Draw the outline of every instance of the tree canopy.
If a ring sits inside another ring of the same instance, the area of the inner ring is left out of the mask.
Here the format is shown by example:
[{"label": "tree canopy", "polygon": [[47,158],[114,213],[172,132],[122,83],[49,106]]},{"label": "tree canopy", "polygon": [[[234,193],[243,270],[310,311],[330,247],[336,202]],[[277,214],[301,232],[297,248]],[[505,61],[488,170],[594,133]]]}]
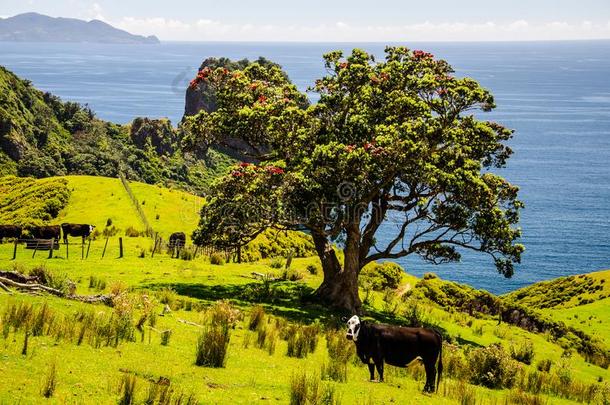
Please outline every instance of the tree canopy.
[{"label": "tree canopy", "polygon": [[[399,47],[386,47],[384,61],[379,61],[364,51],[356,49],[345,58],[339,50],[323,55],[327,74],[309,90],[319,94],[319,101],[312,106],[276,65],[252,64],[241,70],[203,68],[190,86],[196,86],[203,82],[215,90],[218,109],[188,118],[187,124],[192,134],[205,142],[221,144],[227,136],[239,138],[253,150],[254,164],[242,163],[215,184],[201,213],[200,225],[194,236],[197,242],[228,246],[242,246],[266,228],[305,229],[311,233],[324,271],[324,281],[315,294],[324,301],[350,311],[361,310],[357,284],[358,273],[367,263],[382,259],[395,259],[415,254],[430,262],[439,263],[461,260],[460,250],[468,249],[490,255],[500,273],[509,278],[524,249],[517,241],[521,231],[516,227],[523,204],[517,198],[518,188],[491,171],[505,165],[512,151],[506,144],[513,132],[498,123],[477,119],[474,110],[489,111],[495,107],[493,96],[473,79],[455,77],[450,65],[427,52]],[[396,223],[395,232],[382,247],[378,244],[376,236],[384,220]],[[334,246],[338,241],[344,252],[343,264],[339,261]]]}]

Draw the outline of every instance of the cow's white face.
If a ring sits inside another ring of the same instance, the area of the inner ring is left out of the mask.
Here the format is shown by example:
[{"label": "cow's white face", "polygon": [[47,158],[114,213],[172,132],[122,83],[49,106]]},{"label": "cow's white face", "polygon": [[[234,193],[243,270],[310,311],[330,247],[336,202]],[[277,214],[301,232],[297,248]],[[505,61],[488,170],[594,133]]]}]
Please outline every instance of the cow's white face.
[{"label": "cow's white face", "polygon": [[358,336],[360,329],[360,320],[358,316],[354,315],[348,320],[347,324],[348,328],[347,332],[346,337],[349,340],[357,341]]},{"label": "cow's white face", "polygon": [[92,233],[94,230],[95,226],[93,225],[89,225],[89,233]]}]

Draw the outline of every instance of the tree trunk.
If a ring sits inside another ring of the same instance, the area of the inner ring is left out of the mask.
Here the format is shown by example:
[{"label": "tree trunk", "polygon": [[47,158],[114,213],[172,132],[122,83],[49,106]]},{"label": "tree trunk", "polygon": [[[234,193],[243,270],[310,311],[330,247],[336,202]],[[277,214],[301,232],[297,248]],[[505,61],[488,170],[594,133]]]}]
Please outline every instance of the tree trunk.
[{"label": "tree trunk", "polygon": [[359,266],[358,249],[351,246],[350,241],[353,245],[353,238],[348,237],[345,250],[345,259],[344,266],[342,267],[331,245],[325,236],[313,234],[316,250],[321,261],[324,275],[324,279],[322,283],[316,291],[315,296],[324,303],[334,308],[346,311],[352,314],[360,314],[362,309],[362,304],[358,292],[358,278]]}]

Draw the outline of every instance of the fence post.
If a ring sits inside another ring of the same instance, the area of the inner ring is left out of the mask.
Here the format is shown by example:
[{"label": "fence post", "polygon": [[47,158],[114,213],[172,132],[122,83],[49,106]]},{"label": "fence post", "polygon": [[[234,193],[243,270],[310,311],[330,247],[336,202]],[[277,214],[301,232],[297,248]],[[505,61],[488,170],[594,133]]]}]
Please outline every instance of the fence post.
[{"label": "fence post", "polygon": [[69,244],[67,240],[66,241],[65,243],[66,247],[66,259],[69,259]]},{"label": "fence post", "polygon": [[12,260],[16,260],[17,248],[18,243],[18,239],[15,239],[14,245],[13,256]]},{"label": "fence post", "polygon": [[123,238],[121,237],[119,237],[119,258],[123,258]]},{"label": "fence post", "polygon": [[87,250],[85,258],[89,259],[88,258],[89,252],[91,244],[91,240],[89,237]]},{"label": "fence post", "polygon": [[54,239],[50,239],[50,246],[48,258],[51,259],[53,256],[53,252],[55,245],[55,241]]},{"label": "fence post", "polygon": [[84,258],[84,239],[81,244],[81,260],[85,259]]},{"label": "fence post", "polygon": [[103,250],[102,254],[102,258],[104,258],[105,254],[109,239],[109,237],[107,236]]}]

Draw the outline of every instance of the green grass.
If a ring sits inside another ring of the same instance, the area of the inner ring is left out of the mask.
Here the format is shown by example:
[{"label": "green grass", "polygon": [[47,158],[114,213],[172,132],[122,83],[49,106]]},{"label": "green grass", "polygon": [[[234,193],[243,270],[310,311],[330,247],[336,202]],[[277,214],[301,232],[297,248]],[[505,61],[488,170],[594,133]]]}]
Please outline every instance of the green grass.
[{"label": "green grass", "polygon": [[[152,294],[168,287],[176,291],[175,299],[208,305],[220,299],[229,299],[243,312],[244,318],[232,332],[226,367],[217,369],[195,367],[194,362],[195,345],[200,329],[179,320],[200,323],[202,315],[194,310],[176,309],[166,316],[159,316],[154,330],[147,329],[142,342],[136,333],[136,342],[122,343],[116,348],[106,347],[95,349],[86,344],[78,346],[71,342],[57,341],[47,337],[30,337],[28,356],[21,356],[23,333],[11,334],[7,340],[0,338],[0,375],[10,373],[9,384],[3,384],[0,390],[0,403],[17,399],[42,402],[39,387],[52,361],[57,359],[57,389],[50,403],[80,402],[116,403],[119,397],[118,386],[124,373],[137,376],[136,397],[143,401],[149,380],[168,378],[176,389],[188,394],[193,393],[201,403],[241,403],[264,402],[287,403],[290,381],[294,370],[306,370],[310,373],[320,373],[320,366],[327,356],[323,336],[314,354],[302,359],[286,357],[287,342],[280,340],[273,356],[251,343],[247,349],[243,344],[248,332],[248,314],[253,303],[241,295],[245,288],[262,283],[252,277],[251,272],[270,273],[281,271],[270,267],[271,260],[245,264],[228,263],[222,266],[211,265],[207,258],[200,257],[192,261],[171,259],[164,253],[153,258],[137,258],[140,249],[152,246],[152,241],[144,238],[125,238],[125,257],[118,260],[114,244],[105,259],[100,258],[102,244],[97,241],[92,244],[90,259],[83,261],[74,254],[69,260],[62,258],[62,251],[57,252],[58,258],[48,260],[43,253],[32,260],[29,251],[20,251],[17,262],[10,261],[11,245],[0,245],[0,268],[25,270],[42,265],[53,272],[65,274],[77,283],[77,292],[84,294],[98,293],[89,287],[89,278],[93,276],[106,281],[106,292],[118,283],[138,292]],[[463,313],[449,312],[431,304],[421,302],[426,318],[464,347],[476,347],[501,342],[506,348],[513,342],[529,339],[535,344],[534,364],[543,359],[559,360],[563,350],[544,336],[527,332],[514,326],[500,325],[493,319],[475,319]],[[422,394],[423,380],[414,378],[398,369],[388,367],[386,384],[368,383],[368,372],[363,364],[349,362],[347,383],[333,383],[344,404],[369,403],[459,403],[454,391],[455,382],[446,378],[438,394],[431,396]],[[314,305],[304,305],[294,296],[271,303],[263,303],[266,312],[293,322],[328,321],[332,314],[325,309]],[[2,294],[0,298],[0,313],[6,305],[17,300],[26,300],[37,305],[48,302],[53,311],[69,315],[88,305],[51,297],[10,296]],[[610,379],[608,371],[587,363],[575,353],[570,361],[573,378],[586,383]],[[316,257],[293,260],[293,267],[302,271],[306,278],[297,283],[277,283],[278,288],[289,289],[299,284],[304,288],[315,288],[321,281],[321,275],[312,275],[306,271],[307,265],[317,263]],[[508,391],[470,386],[480,403],[503,404]],[[370,314],[383,318],[382,293],[373,293]],[[172,329],[172,336],[168,346],[161,346],[159,331]],[[418,279],[408,274],[400,288],[405,291],[415,286]],[[574,403],[563,399],[553,397],[550,403]],[[98,305],[95,311],[111,311]],[[154,310],[160,314],[162,304]]]},{"label": "green grass", "polygon": [[[64,176],[71,191],[71,196],[67,205],[59,214],[56,222],[90,223],[103,230],[108,219],[112,220],[113,225],[122,230],[131,226],[138,230],[144,230],[144,226],[139,217],[128,195],[119,179],[102,177],[84,176]],[[172,190],[137,182],[131,182],[130,185],[136,197],[140,202],[149,222],[155,231],[159,232],[162,237],[167,238],[173,232],[182,231],[190,236],[197,224],[197,217],[202,198],[177,190]],[[155,219],[158,213],[160,219]]]}]

